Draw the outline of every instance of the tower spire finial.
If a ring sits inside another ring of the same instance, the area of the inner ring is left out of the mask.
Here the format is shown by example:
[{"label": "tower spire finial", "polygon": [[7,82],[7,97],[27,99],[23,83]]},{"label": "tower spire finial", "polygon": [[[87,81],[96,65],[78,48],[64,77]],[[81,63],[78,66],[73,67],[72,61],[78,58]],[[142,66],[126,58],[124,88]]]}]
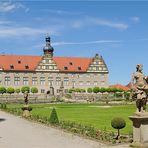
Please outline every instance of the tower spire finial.
[{"label": "tower spire finial", "polygon": [[44,55],[50,56],[53,56],[53,52],[54,50],[50,43],[50,38],[48,33],[47,32],[45,38],[46,44],[44,48],[43,47]]}]

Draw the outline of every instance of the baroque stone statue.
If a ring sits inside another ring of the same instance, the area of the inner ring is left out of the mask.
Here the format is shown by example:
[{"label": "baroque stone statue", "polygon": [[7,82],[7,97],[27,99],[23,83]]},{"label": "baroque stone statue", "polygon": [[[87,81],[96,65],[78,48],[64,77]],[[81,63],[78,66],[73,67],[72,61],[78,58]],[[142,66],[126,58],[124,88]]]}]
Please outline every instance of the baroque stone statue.
[{"label": "baroque stone statue", "polygon": [[28,105],[28,92],[26,90],[24,94],[24,99],[25,105]]},{"label": "baroque stone statue", "polygon": [[146,106],[148,95],[148,76],[145,76],[142,71],[143,69],[143,65],[141,64],[137,64],[136,67],[136,71],[137,72],[133,73],[132,80],[131,85],[132,83],[132,97],[135,101],[136,100],[137,113],[138,112],[145,112],[146,110]]}]

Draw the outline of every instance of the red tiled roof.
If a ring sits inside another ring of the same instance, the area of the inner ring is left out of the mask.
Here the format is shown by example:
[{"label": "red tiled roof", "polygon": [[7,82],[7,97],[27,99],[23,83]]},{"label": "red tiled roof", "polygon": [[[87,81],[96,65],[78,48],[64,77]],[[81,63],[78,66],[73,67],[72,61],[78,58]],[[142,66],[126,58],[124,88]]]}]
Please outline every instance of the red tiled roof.
[{"label": "red tiled roof", "polygon": [[[42,58],[42,56],[31,56],[13,55],[0,55],[0,69],[6,70],[21,71],[34,71],[39,63],[41,62]],[[94,58],[88,58],[70,57],[53,57],[54,62],[56,63],[59,70],[63,72],[86,72],[93,59]],[[28,66],[28,69],[25,67]]]},{"label": "red tiled roof", "polygon": [[[23,70],[28,71],[34,71],[40,61],[41,61],[42,57],[40,56],[24,56],[20,55],[22,56],[18,55],[0,55],[0,69],[7,70],[12,70],[25,71]],[[13,66],[14,67],[13,69],[9,66]],[[28,64],[28,68],[24,68],[27,66]],[[20,64],[19,62],[20,60]]]},{"label": "red tiled roof", "polygon": [[53,59],[57,65],[59,70],[63,72],[86,72],[93,59],[94,58],[87,58],[71,57],[53,57]]},{"label": "red tiled roof", "polygon": [[131,89],[127,87],[120,84],[116,84],[114,85],[110,85],[109,87],[117,88],[121,89],[125,91],[129,91]]}]

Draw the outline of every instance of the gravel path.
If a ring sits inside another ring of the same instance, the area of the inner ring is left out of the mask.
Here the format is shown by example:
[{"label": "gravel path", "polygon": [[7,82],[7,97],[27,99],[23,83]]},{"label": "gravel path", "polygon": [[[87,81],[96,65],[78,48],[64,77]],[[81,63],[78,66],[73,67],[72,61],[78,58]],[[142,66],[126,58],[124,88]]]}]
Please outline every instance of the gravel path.
[{"label": "gravel path", "polygon": [[0,112],[0,148],[126,148],[129,146],[128,145],[108,146],[104,144],[86,139],[85,139],[81,137],[75,136],[69,133],[66,133],[60,130],[49,127],[36,123],[30,122],[26,120],[19,117],[14,116],[1,111]]}]

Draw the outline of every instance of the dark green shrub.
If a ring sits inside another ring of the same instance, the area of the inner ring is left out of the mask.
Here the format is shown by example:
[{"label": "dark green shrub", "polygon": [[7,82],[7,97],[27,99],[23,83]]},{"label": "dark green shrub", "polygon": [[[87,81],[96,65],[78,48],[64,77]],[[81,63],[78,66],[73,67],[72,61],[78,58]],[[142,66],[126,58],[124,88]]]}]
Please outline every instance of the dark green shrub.
[{"label": "dark green shrub", "polygon": [[79,91],[83,93],[87,91],[84,89],[79,89],[81,90]]},{"label": "dark green shrub", "polygon": [[67,91],[70,93],[75,92],[75,90],[76,89],[72,88]]},{"label": "dark green shrub", "polygon": [[93,89],[92,88],[88,88],[87,91],[88,93],[92,93],[93,91]]},{"label": "dark green shrub", "polygon": [[102,87],[99,89],[99,92],[103,93],[106,92],[106,88]]},{"label": "dark green shrub", "polygon": [[2,94],[6,93],[6,88],[4,87],[0,87],[0,94]]},{"label": "dark green shrub", "polygon": [[116,138],[118,141],[120,134],[120,129],[124,128],[126,125],[126,123],[124,119],[120,117],[116,117],[112,119],[111,122],[111,126],[116,129],[118,130],[118,134]]},{"label": "dark green shrub", "polygon": [[28,92],[29,93],[30,91],[30,87],[28,86],[23,86],[21,89],[22,94],[23,93]]},{"label": "dark green shrub", "polygon": [[100,90],[100,88],[98,87],[94,87],[93,90],[94,93],[98,93]]},{"label": "dark green shrub", "polygon": [[79,88],[75,88],[75,92],[81,92],[81,89]]},{"label": "dark green shrub", "polygon": [[49,122],[52,124],[59,124],[59,121],[56,110],[57,109],[53,108],[50,116]]},{"label": "dark green shrub", "polygon": [[7,93],[12,94],[16,91],[15,90],[13,87],[8,87],[6,90]]},{"label": "dark green shrub", "polygon": [[35,94],[33,93],[38,93],[38,88],[36,87],[32,87],[31,90],[32,93]]},{"label": "dark green shrub", "polygon": [[18,95],[20,92],[20,88],[16,88],[15,91]]}]

